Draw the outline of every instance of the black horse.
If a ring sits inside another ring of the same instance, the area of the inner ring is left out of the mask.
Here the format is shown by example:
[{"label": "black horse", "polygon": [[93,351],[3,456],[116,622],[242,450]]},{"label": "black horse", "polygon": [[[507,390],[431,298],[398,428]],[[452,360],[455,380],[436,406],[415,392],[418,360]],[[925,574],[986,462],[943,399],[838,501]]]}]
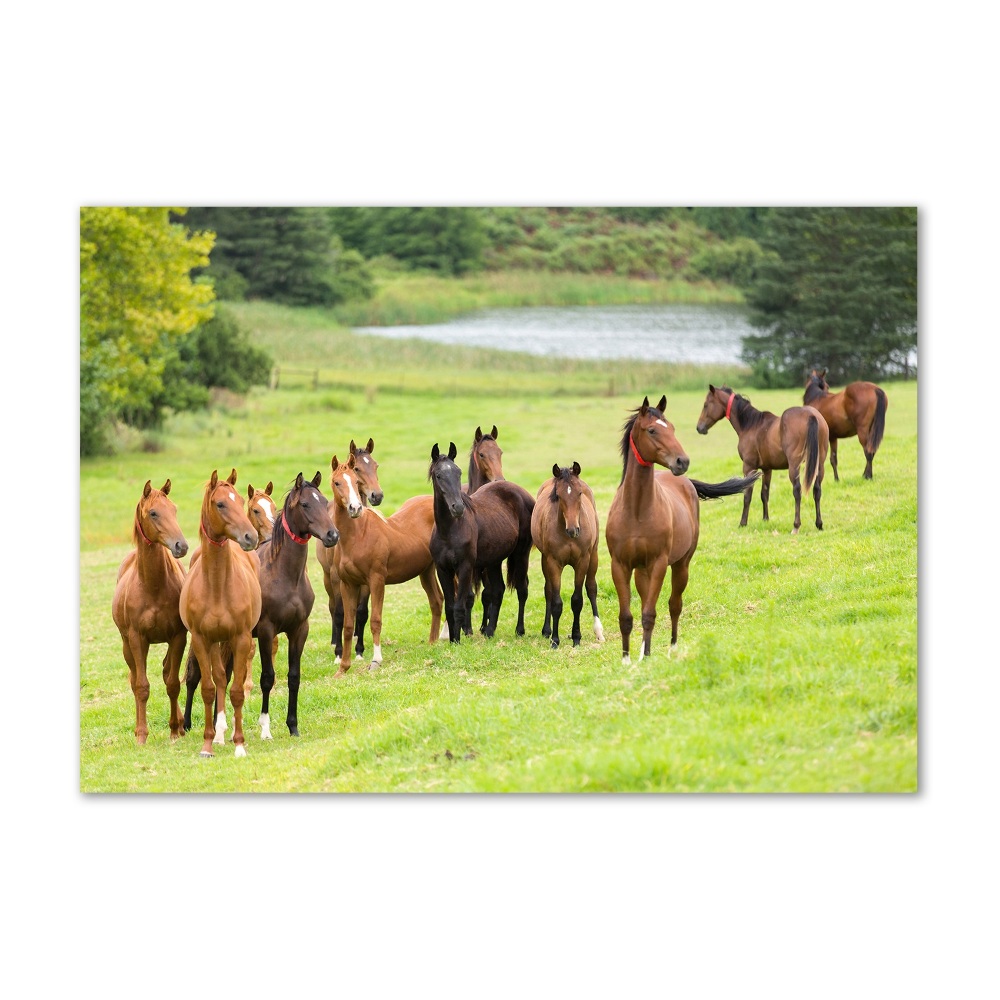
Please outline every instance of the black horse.
[{"label": "black horse", "polygon": [[458,450],[452,441],[447,457],[441,453],[437,444],[433,445],[428,476],[433,485],[434,527],[431,535],[430,548],[444,596],[450,642],[459,643],[462,631],[471,636],[471,608],[477,581],[481,581],[484,618],[480,631],[489,638],[495,633],[504,592],[503,561],[507,562],[506,589],[515,589],[520,603],[515,634],[524,635],[524,610],[528,592],[528,563],[532,545],[531,518],[535,501],[525,489],[513,483],[502,480],[485,484],[472,496],[462,491],[461,470],[454,462]]}]

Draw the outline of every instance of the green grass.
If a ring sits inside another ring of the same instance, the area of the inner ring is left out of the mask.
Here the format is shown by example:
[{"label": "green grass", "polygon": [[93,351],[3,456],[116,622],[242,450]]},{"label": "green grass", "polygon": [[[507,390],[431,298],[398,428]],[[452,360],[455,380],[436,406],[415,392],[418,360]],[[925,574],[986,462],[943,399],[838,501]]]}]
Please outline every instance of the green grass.
[{"label": "green grass", "polygon": [[[128,550],[133,510],[143,483],[171,478],[181,526],[194,547],[202,489],[213,468],[239,471],[239,489],[271,479],[282,493],[297,473],[321,470],[326,493],[331,455],[346,456],[349,441],[374,437],[386,513],[430,487],[425,478],[432,444],[456,441],[464,469],[475,426],[498,424],[506,475],[534,493],[553,465],[579,461],[596,496],[602,527],[621,472],[617,445],[626,411],[664,391],[695,478],[715,482],[740,472],[735,433],[723,423],[702,437],[694,429],[705,393],[696,370],[669,382],[669,369],[631,371],[628,392],[608,395],[610,379],[626,384],[625,366],[603,365],[599,374],[557,361],[512,359],[500,370],[473,362],[458,376],[431,345],[420,344],[419,368],[386,378],[382,362],[399,359],[400,344],[351,337],[316,313],[247,306],[258,334],[287,364],[286,344],[326,339],[326,349],[303,349],[315,365],[334,374],[319,387],[257,391],[240,405],[173,419],[157,454],[135,452],[81,463],[80,648],[80,788],[85,792],[372,791],[596,791],[895,792],[917,789],[917,388],[915,382],[890,384],[887,431],[869,482],[861,478],[865,460],[855,439],[840,442],[840,483],[828,466],[823,495],[824,532],[814,528],[809,500],[799,536],[791,536],[792,497],[786,474],[774,472],[770,523],[762,523],[756,495],[747,528],[739,529],[740,499],[701,504],[702,533],[685,596],[678,648],[669,655],[668,590],[662,593],[651,657],[623,668],[609,559],[602,535],[598,604],[608,641],[595,644],[588,609],[582,614],[583,645],[552,650],[540,634],[544,608],[538,553],[532,553],[526,637],[515,638],[516,597],[506,595],[496,637],[430,646],[427,603],[417,581],[387,589],[381,670],[370,674],[357,662],[348,677],[335,681],[329,614],[318,565],[311,552],[308,571],[317,596],[304,657],[297,740],[287,734],[284,636],[271,708],[273,742],[257,739],[258,689],[247,702],[248,758],[236,760],[229,744],[211,760],[199,759],[202,702],[195,697],[195,731],[171,746],[160,666],[165,646],[151,650],[148,745],[134,745],[134,704],[110,608],[117,566]],[[801,403],[801,392],[746,390],[757,407],[776,411]],[[566,572],[562,632],[569,632],[569,576]]]}]

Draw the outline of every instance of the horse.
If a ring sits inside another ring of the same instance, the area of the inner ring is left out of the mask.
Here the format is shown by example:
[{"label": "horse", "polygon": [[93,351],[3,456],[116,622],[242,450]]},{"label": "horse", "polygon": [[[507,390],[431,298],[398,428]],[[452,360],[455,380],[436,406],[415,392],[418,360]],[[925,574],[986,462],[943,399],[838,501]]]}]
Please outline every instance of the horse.
[{"label": "horse", "polygon": [[532,542],[541,554],[541,564],[545,582],[545,617],[541,635],[551,638],[552,649],[560,646],[559,623],[563,607],[560,591],[563,571],[568,564],[574,568],[574,587],[571,603],[573,622],[571,636],[574,647],[581,644],[580,614],[583,606],[583,592],[584,582],[593,613],[595,637],[599,643],[604,641],[603,628],[598,615],[596,599],[597,591],[596,576],[598,561],[599,522],[592,490],[580,477],[582,469],[577,461],[570,467],[560,467],[557,462],[552,468],[552,477],[544,482],[537,492],[531,520]]},{"label": "horse", "polygon": [[454,461],[458,451],[452,441],[446,457],[434,443],[428,475],[433,487],[434,528],[431,535],[430,548],[443,593],[450,642],[459,643],[462,629],[469,631],[467,625],[474,585],[481,578],[484,617],[480,632],[490,638],[495,633],[504,590],[502,563],[507,560],[507,589],[516,589],[519,605],[516,634],[524,636],[524,609],[528,592],[528,563],[532,545],[531,518],[535,501],[522,487],[507,481],[495,481],[481,486],[473,496],[462,491],[461,471]]},{"label": "horse", "polygon": [[335,455],[332,460],[332,491],[334,498],[334,522],[340,534],[340,541],[335,551],[344,611],[343,653],[336,677],[343,677],[351,666],[351,647],[356,610],[362,589],[368,588],[371,600],[370,624],[373,648],[369,670],[376,670],[382,663],[381,636],[385,586],[403,583],[418,577],[428,599],[431,613],[430,643],[434,643],[439,637],[443,596],[435,578],[435,570],[429,547],[429,533],[426,529],[426,497],[415,497],[403,504],[397,512],[387,518],[362,503],[358,483],[358,463],[356,454],[351,454],[345,464],[339,463]]},{"label": "horse", "polygon": [[185,731],[178,701],[180,686],[179,670],[187,640],[187,631],[179,610],[180,595],[185,576],[181,559],[189,549],[177,521],[176,506],[168,497],[172,482],[168,478],[160,490],[154,489],[147,479],[135,511],[132,535],[134,548],[120,564],[112,604],[112,617],[121,635],[124,658],[129,668],[129,679],[135,701],[136,720],[134,732],[138,745],[144,745],[149,735],[146,710],[150,687],[147,675],[147,658],[150,644],[167,643],[167,650],[163,660],[163,677],[170,703],[169,724],[171,742],[175,742]]},{"label": "horse", "polygon": [[272,534],[277,512],[275,504],[272,498],[273,482],[269,481],[265,489],[255,489],[252,484],[248,484],[247,514],[257,531],[259,542],[270,540]]},{"label": "horse", "polygon": [[234,741],[237,758],[246,755],[242,721],[246,677],[251,655],[252,632],[260,615],[262,603],[259,559],[253,554],[259,544],[257,532],[244,510],[234,490],[238,473],[234,468],[226,481],[220,481],[217,470],[213,470],[203,496],[199,528],[203,541],[200,558],[193,559],[180,594],[180,616],[191,635],[191,647],[201,671],[201,689],[205,710],[205,726],[201,757],[212,757],[215,723],[213,712],[217,686],[227,687],[222,645],[227,642],[232,652],[234,667],[230,697],[234,712]]},{"label": "horse", "polygon": [[835,481],[839,481],[837,443],[838,439],[856,435],[865,455],[866,463],[863,478],[872,480],[872,462],[883,438],[888,401],[885,391],[873,383],[864,381],[853,381],[840,392],[832,394],[825,378],[826,370],[812,369],[807,380],[803,400],[804,404],[812,406],[822,414],[829,428],[830,446],[829,455]]},{"label": "horse", "polygon": [[[612,576],[618,597],[624,666],[630,664],[630,637],[633,625],[631,609],[631,579],[634,572],[641,603],[643,637],[639,660],[650,653],[658,599],[668,566],[672,571],[669,604],[671,620],[671,650],[677,643],[679,618],[682,610],[682,596],[689,578],[689,565],[698,545],[700,525],[699,500],[719,498],[743,492],[760,474],[710,485],[685,476],[691,462],[676,438],[674,426],[665,418],[666,396],[653,408],[646,397],[624,424],[620,447],[623,464],[622,477],[609,509],[605,535],[611,559]],[[667,472],[654,470],[655,463],[666,467]]]},{"label": "horse", "polygon": [[[343,652],[343,632],[344,610],[334,551],[317,541],[315,547],[318,561],[321,567],[332,623],[331,643],[334,647],[335,657],[339,659]],[[366,448],[358,448],[352,438],[350,445],[350,454],[356,456],[356,467],[358,491],[363,505],[377,508],[385,498],[377,477],[378,463],[373,457],[374,441],[370,437]],[[356,653],[359,658],[364,652],[363,632],[369,617],[369,590],[364,586],[359,596],[355,622]],[[336,508],[336,500],[330,500],[329,509],[332,517]]]},{"label": "horse", "polygon": [[468,482],[466,491],[471,496],[485,483],[504,479],[501,459],[503,452],[497,443],[498,429],[494,424],[491,433],[483,435],[481,426],[477,426],[469,456]]},{"label": "horse", "polygon": [[[800,467],[805,466],[804,492],[812,491],[815,504],[817,530],[823,528],[820,506],[824,470],[830,435],[826,421],[819,411],[810,406],[787,408],[780,416],[754,408],[747,397],[737,394],[729,386],[715,387],[710,385],[696,428],[699,434],[705,434],[722,417],[728,418],[738,435],[738,452],[743,461],[744,475],[755,469],[762,470],[761,495],[764,522],[769,520],[768,501],[772,469],[787,469],[794,496],[795,512],[792,534],[797,534],[801,525],[800,508],[803,487],[800,478]],[[752,482],[745,492],[740,527],[746,527],[753,490]]]}]

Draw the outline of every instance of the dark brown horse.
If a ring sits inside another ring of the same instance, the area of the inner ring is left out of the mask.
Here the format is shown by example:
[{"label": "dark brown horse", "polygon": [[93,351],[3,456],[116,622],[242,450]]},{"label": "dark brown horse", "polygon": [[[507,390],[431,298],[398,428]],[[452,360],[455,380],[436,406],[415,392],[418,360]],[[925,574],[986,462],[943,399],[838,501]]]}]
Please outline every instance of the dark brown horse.
[{"label": "dark brown horse", "polygon": [[531,521],[532,541],[541,554],[541,565],[545,583],[545,617],[541,635],[551,638],[552,648],[559,647],[559,623],[563,607],[560,590],[563,571],[568,564],[574,571],[574,586],[571,602],[573,621],[571,636],[574,647],[581,644],[580,614],[582,610],[584,584],[593,611],[595,637],[600,643],[605,639],[596,604],[597,584],[599,522],[592,490],[581,478],[581,466],[575,461],[571,467],[552,466],[553,477],[542,484],[537,493]]},{"label": "dark brown horse", "polygon": [[201,756],[211,757],[215,730],[216,688],[227,686],[223,645],[227,644],[233,655],[233,679],[230,695],[235,720],[234,741],[238,758],[246,754],[242,722],[246,678],[251,655],[252,631],[260,615],[261,597],[258,560],[254,552],[258,544],[257,532],[245,512],[235,491],[237,472],[233,469],[227,481],[220,481],[215,469],[204,492],[199,529],[203,541],[200,558],[191,565],[180,594],[180,615],[191,636],[191,647],[201,671],[201,688],[205,711],[205,728]]},{"label": "dark brown horse", "polygon": [[121,634],[124,657],[129,669],[129,681],[134,695],[136,716],[135,733],[138,745],[145,744],[148,734],[146,709],[150,688],[147,676],[147,657],[150,644],[167,643],[167,650],[163,660],[163,677],[170,703],[169,725],[172,743],[185,732],[178,701],[180,686],[180,664],[187,641],[187,630],[180,616],[179,601],[185,574],[180,559],[188,552],[188,545],[178,525],[175,505],[168,497],[172,482],[168,479],[158,491],[147,480],[135,511],[132,536],[134,548],[120,564],[112,605],[112,617]]},{"label": "dark brown horse", "polygon": [[377,669],[382,663],[381,636],[385,586],[403,583],[418,577],[428,599],[431,613],[430,642],[435,642],[439,636],[443,595],[437,583],[429,548],[430,532],[426,529],[428,498],[415,497],[405,503],[388,519],[362,503],[358,483],[357,455],[351,454],[346,464],[339,464],[335,455],[331,463],[334,522],[340,534],[340,541],[336,549],[336,567],[339,578],[344,610],[344,638],[340,667],[335,676],[344,676],[351,667],[351,648],[356,610],[362,588],[368,589],[371,597],[370,625],[374,652],[368,669]]},{"label": "dark brown horse", "polygon": [[[315,547],[318,560],[322,570],[324,586],[327,595],[332,624],[331,643],[334,647],[336,658],[341,658],[343,651],[343,634],[344,608],[334,551],[317,542]],[[350,445],[350,455],[355,456],[358,491],[364,506],[378,507],[382,502],[384,495],[378,479],[378,462],[373,458],[374,442],[370,437],[367,446],[359,449],[352,438]],[[363,587],[359,595],[354,628],[356,654],[360,658],[364,652],[364,629],[369,617],[369,592],[367,587]],[[337,500],[330,500],[331,517],[335,514]]]},{"label": "dark brown horse", "polygon": [[[698,544],[700,525],[699,499],[714,499],[744,492],[760,474],[710,485],[684,476],[690,460],[676,438],[674,426],[665,418],[666,396],[653,408],[646,398],[624,425],[620,448],[623,464],[622,478],[609,510],[605,536],[611,558],[612,578],[617,592],[624,665],[630,664],[630,637],[634,622],[631,610],[631,578],[634,573],[641,604],[642,642],[639,659],[651,653],[651,638],[656,618],[656,607],[668,566],[672,572],[669,606],[671,621],[671,647],[676,646],[683,593],[688,581],[690,563]],[[665,466],[670,472],[655,471],[654,464]]]},{"label": "dark brown horse", "polygon": [[[716,422],[724,417],[729,420],[738,436],[738,452],[743,461],[744,475],[755,469],[762,470],[761,495],[764,522],[769,520],[768,502],[772,469],[787,469],[793,492],[795,508],[793,534],[797,534],[801,525],[800,510],[802,492],[812,491],[815,504],[817,530],[823,527],[820,506],[825,463],[829,446],[829,432],[825,419],[817,410],[810,406],[788,408],[780,416],[754,408],[747,397],[737,394],[729,386],[715,387],[710,385],[697,426],[698,433],[705,434]],[[746,527],[754,487],[752,481],[745,493],[740,527]],[[799,471],[804,467],[804,491]]]},{"label": "dark brown horse", "polygon": [[817,409],[823,416],[829,428],[830,446],[829,457],[836,481],[839,481],[837,446],[838,439],[857,436],[866,458],[864,479],[872,479],[872,462],[883,438],[888,401],[885,391],[871,382],[861,381],[852,382],[840,392],[832,394],[825,378],[826,370],[813,369],[807,380],[804,395],[804,403]]},{"label": "dark brown horse", "polygon": [[515,634],[524,635],[524,609],[528,592],[528,565],[531,547],[531,516],[535,501],[522,487],[504,480],[482,485],[473,496],[462,490],[461,471],[454,461],[458,451],[452,441],[446,457],[435,444],[432,449],[429,476],[433,486],[434,527],[429,544],[443,593],[450,642],[459,643],[463,629],[468,633],[468,619],[476,581],[481,579],[484,616],[481,632],[489,638],[495,633],[504,591],[503,562],[507,563],[507,588],[516,590],[520,604]]},{"label": "dark brown horse", "polygon": [[504,479],[501,460],[503,452],[497,443],[498,429],[494,424],[491,433],[483,435],[480,425],[475,429],[473,445],[470,450],[467,491],[471,496],[485,483]]}]

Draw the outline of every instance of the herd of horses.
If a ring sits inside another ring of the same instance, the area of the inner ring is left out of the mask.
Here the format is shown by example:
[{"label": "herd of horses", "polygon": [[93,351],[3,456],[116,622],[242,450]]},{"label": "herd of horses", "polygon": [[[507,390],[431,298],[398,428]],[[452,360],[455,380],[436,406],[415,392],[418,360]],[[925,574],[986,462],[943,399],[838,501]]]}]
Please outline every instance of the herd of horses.
[{"label": "herd of horses", "polygon": [[[380,667],[384,587],[419,578],[430,608],[429,642],[471,635],[475,600],[482,599],[481,634],[494,636],[506,590],[517,594],[516,635],[524,636],[530,550],[540,550],[546,612],[541,635],[560,646],[561,582],[566,566],[573,568],[571,641],[580,645],[584,590],[591,606],[596,641],[605,639],[596,601],[600,523],[593,493],[578,464],[555,466],[535,494],[504,478],[496,425],[489,434],[476,427],[464,485],[453,441],[446,452],[433,444],[428,472],[432,493],[411,498],[387,518],[376,509],[383,499],[372,438],[360,449],[352,439],[346,461],[331,460],[329,497],[322,492],[320,471],[309,481],[299,472],[279,511],[270,481],[263,490],[248,486],[245,506],[236,489],[237,469],[222,481],[214,470],[203,492],[198,545],[185,572],[180,560],[188,553],[167,480],[159,491],[147,480],[134,513],[133,548],[120,565],[112,606],[135,701],[137,743],[147,741],[147,657],[150,644],[166,643],[162,674],[170,702],[169,725],[172,742],[192,729],[192,705],[199,686],[205,710],[202,757],[226,740],[225,692],[230,690],[235,754],[244,757],[243,706],[252,689],[252,659],[260,651],[261,739],[271,739],[269,709],[279,634],[288,642],[288,731],[298,736],[297,708],[302,658],[315,596],[307,574],[307,554],[313,539],[328,598],[339,678],[364,651],[364,628],[369,626],[373,650],[369,670]],[[799,532],[801,492],[813,492],[818,530],[824,465],[828,454],[837,480],[836,440],[856,435],[866,456],[865,478],[872,479],[872,462],[884,434],[886,393],[873,383],[856,382],[833,394],[822,370],[813,369],[807,381],[803,403],[776,414],[759,410],[729,386],[710,386],[696,428],[702,435],[723,418],[735,429],[744,475],[713,485],[686,476],[690,462],[667,415],[665,395],[654,407],[647,397],[625,420],[620,445],[622,476],[607,513],[605,537],[617,599],[623,664],[630,664],[632,576],[641,605],[640,659],[650,654],[660,592],[670,568],[671,647],[675,646],[691,560],[699,544],[699,502],[743,493],[742,527],[746,525],[754,487],[760,478],[763,518],[767,521],[771,471],[787,469],[795,501],[794,533]],[[184,677],[188,696],[183,714],[180,708],[181,664],[189,633],[191,641]]]}]

